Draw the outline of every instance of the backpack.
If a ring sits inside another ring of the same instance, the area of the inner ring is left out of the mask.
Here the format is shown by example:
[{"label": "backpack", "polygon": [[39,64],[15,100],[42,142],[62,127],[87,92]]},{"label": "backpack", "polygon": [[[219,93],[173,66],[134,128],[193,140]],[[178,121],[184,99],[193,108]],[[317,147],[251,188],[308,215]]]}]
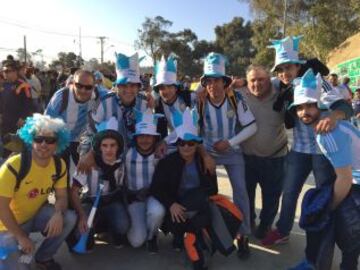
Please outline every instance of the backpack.
[{"label": "backpack", "polygon": [[[21,184],[22,180],[26,177],[30,170],[32,161],[31,152],[27,150],[23,150],[20,154],[21,155],[21,159],[19,171],[16,171],[14,167],[7,163],[7,167],[10,171],[16,178],[15,192],[18,190]],[[66,174],[66,169],[62,174],[62,167],[61,160],[59,156],[53,156],[55,167],[55,173],[52,177],[53,183],[53,188],[55,184],[55,183]]]},{"label": "backpack", "polygon": [[[70,89],[67,87],[66,87],[63,92],[60,108],[59,112],[60,114],[66,111],[68,105],[68,101]],[[100,95],[99,96],[99,91],[97,87],[95,85],[95,90],[94,88],[95,94],[95,100],[97,100],[98,99]]]},{"label": "backpack", "polygon": [[[236,134],[238,132],[242,129],[242,126],[239,120],[238,112],[237,107],[238,109],[238,102],[241,98],[240,96],[235,93],[232,89],[228,89],[226,93],[226,98],[229,102],[232,108],[235,112],[236,122],[235,126],[235,130]],[[202,130],[204,126],[205,105],[205,103],[199,100],[198,104],[199,124],[200,130]]]}]

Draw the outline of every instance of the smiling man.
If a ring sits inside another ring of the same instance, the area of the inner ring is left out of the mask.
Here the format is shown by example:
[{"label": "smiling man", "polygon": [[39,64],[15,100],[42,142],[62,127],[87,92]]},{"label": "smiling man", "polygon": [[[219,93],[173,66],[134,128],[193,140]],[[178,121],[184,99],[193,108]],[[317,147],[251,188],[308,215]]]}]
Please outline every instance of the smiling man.
[{"label": "smiling man", "polygon": [[[41,232],[47,237],[35,254],[35,260],[39,267],[45,270],[49,269],[56,270],[61,269],[60,265],[54,261],[53,257],[66,237],[75,225],[76,217],[73,212],[67,210],[67,176],[65,163],[54,155],[60,152],[68,145],[69,135],[64,123],[61,119],[53,119],[48,116],[34,114],[34,116],[27,118],[25,124],[18,132],[20,137],[30,150],[19,155],[12,156],[4,163],[0,169],[0,248],[9,249],[15,249],[16,256],[10,256],[5,260],[0,260],[0,269],[30,269],[30,266],[17,262],[21,253],[17,250],[17,246],[21,247],[21,252],[31,255],[35,250],[34,244],[29,237],[29,232]],[[54,190],[56,201],[53,206],[47,203],[49,193]]]},{"label": "smiling man", "polygon": [[86,129],[88,121],[88,114],[93,110],[94,110],[101,96],[105,95],[108,92],[98,92],[95,87],[95,82],[93,74],[89,71],[78,69],[74,75],[74,83],[67,87],[61,89],[56,92],[50,101],[46,109],[45,114],[62,119],[66,123],[66,127],[69,129],[71,137],[70,145],[62,154],[62,156],[66,162],[69,168],[70,162],[71,157],[76,166],[79,158],[77,151],[80,136]]},{"label": "smiling man", "polygon": [[[360,197],[359,178],[360,164],[359,160],[360,138],[360,132],[347,121],[338,121],[334,129],[325,134],[317,134],[315,142],[320,148],[322,153],[331,165],[327,168],[322,168],[327,175],[327,181],[322,186],[329,185],[332,190],[329,202],[321,207],[320,198],[324,203],[326,196],[322,193],[316,198],[308,201],[309,206],[303,204],[300,224],[316,224],[306,231],[307,246],[305,250],[306,260],[291,270],[310,269],[330,269],[335,241],[342,253],[342,261],[339,269],[348,270],[358,269],[358,259],[360,252],[360,216],[359,207]],[[300,121],[311,128],[315,129],[324,111],[319,108],[321,81],[315,77],[312,70],[308,70],[301,79],[296,79],[293,106]],[[314,213],[314,208],[320,209],[322,217],[329,215],[329,221],[325,225],[321,226],[322,221],[319,214],[308,215],[309,212]],[[303,219],[304,215],[309,216]]]},{"label": "smiling man", "polygon": [[151,94],[145,95],[139,93],[141,86],[139,61],[137,53],[129,57],[123,54],[119,53],[116,56],[116,60],[115,64],[117,75],[114,88],[115,92],[110,93],[102,98],[100,103],[97,107],[96,111],[90,115],[87,131],[82,138],[80,152],[81,157],[78,167],[78,171],[89,171],[91,167],[95,165],[94,154],[93,150],[91,148],[91,139],[96,131],[94,128],[96,124],[108,120],[114,116],[118,122],[118,132],[123,135],[126,149],[133,143],[132,139],[135,132],[135,117],[134,110],[145,111],[148,106],[150,106]]},{"label": "smiling man", "polygon": [[[212,52],[206,58],[204,64],[204,74],[201,78],[201,84],[206,89],[207,97],[204,102],[199,101],[200,125],[201,131],[204,141],[204,146],[207,151],[215,160],[217,165],[223,165],[228,175],[233,191],[233,199],[236,205],[242,212],[244,216],[244,220],[239,230],[238,249],[238,257],[247,259],[250,253],[248,239],[250,232],[250,223],[249,204],[245,181],[244,158],[239,144],[251,137],[256,132],[257,128],[254,116],[240,93],[235,92],[227,89],[231,82],[231,78],[225,75],[225,59],[223,55]],[[240,240],[240,233],[242,236]]]}]

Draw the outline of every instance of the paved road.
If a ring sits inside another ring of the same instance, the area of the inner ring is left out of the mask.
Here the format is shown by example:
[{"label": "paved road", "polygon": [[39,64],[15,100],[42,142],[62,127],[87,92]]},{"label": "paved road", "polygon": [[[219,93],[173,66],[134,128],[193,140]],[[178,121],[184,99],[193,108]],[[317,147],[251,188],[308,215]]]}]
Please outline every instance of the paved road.
[{"label": "paved road", "polygon": [[[63,269],[68,270],[77,270],[81,269],[94,270],[108,270],[112,269],[121,270],[140,270],[144,269],[148,270],[169,269],[175,270],[186,269],[191,269],[190,264],[186,262],[184,253],[177,253],[171,249],[171,241],[170,237],[161,236],[159,240],[160,253],[155,255],[148,254],[145,249],[134,249],[126,247],[119,250],[105,243],[99,243],[96,247],[93,253],[83,256],[69,254],[64,245],[56,258],[63,265]],[[212,260],[211,269],[221,270],[258,269],[266,270],[279,269],[286,269],[302,259],[304,255],[304,232],[296,225],[292,231],[290,243],[270,249],[263,248],[256,239],[251,239],[251,245],[252,257],[247,261],[240,261],[234,254],[226,258],[220,255],[215,255]],[[231,196],[231,189],[224,170],[218,169],[220,192]],[[339,259],[339,255],[337,253],[334,261],[333,270],[338,269]],[[256,204],[258,209],[261,204],[260,194],[258,189]],[[308,189],[312,184],[312,178],[311,176],[304,190]],[[298,210],[297,219],[300,214]]]}]

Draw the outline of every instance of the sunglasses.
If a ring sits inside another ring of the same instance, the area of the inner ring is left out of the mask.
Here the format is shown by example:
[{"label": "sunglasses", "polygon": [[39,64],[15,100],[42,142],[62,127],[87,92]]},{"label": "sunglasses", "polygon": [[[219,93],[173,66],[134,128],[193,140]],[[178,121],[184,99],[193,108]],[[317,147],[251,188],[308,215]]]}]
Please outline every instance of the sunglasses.
[{"label": "sunglasses", "polygon": [[198,142],[192,141],[179,140],[177,144],[179,146],[184,147],[186,145],[190,147],[192,147],[198,144],[196,143]]},{"label": "sunglasses", "polygon": [[16,70],[8,69],[4,69],[3,72],[6,73],[14,72]]},{"label": "sunglasses", "polygon": [[40,144],[44,142],[47,144],[53,144],[57,142],[57,138],[55,137],[39,136],[35,136],[37,137],[34,137],[33,141],[36,143]]},{"label": "sunglasses", "polygon": [[75,82],[75,87],[78,89],[86,89],[84,90],[89,91],[93,89],[95,87],[92,85],[86,85],[79,83]]}]

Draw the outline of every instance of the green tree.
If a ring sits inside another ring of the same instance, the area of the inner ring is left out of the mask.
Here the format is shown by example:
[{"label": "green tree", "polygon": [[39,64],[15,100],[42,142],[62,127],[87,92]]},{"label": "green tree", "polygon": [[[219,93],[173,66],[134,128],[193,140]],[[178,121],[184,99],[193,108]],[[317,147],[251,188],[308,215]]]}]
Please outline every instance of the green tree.
[{"label": "green tree", "polygon": [[215,43],[218,48],[220,48],[220,52],[224,53],[227,58],[229,63],[227,71],[229,74],[236,75],[245,75],[245,71],[247,67],[251,62],[251,60],[255,54],[255,50],[252,44],[251,38],[253,33],[250,22],[245,22],[243,18],[239,17],[235,17],[232,21],[221,26],[217,26],[215,29],[216,38]]},{"label": "green tree", "polygon": [[[340,1],[334,0],[287,0],[286,35],[305,35],[300,50],[306,58],[316,57],[323,61],[325,61],[329,52],[334,48],[339,45],[347,38],[357,32],[360,27],[360,1],[356,0],[344,0]],[[254,37],[254,45],[258,52],[256,59],[261,62],[268,63],[269,54],[265,53],[263,45],[269,42],[269,37],[271,34],[273,39],[283,36],[282,30],[284,23],[283,13],[285,8],[284,4],[285,0],[239,0],[249,3],[257,18],[253,25]]]},{"label": "green tree", "polygon": [[146,17],[145,21],[142,25],[140,29],[138,29],[138,40],[134,42],[136,47],[145,51],[147,55],[153,59],[153,63],[155,64],[156,60],[161,57],[161,50],[160,52],[161,44],[169,37],[169,33],[166,29],[172,26],[172,21],[167,20],[160,16],[156,16],[155,18],[150,18]]},{"label": "green tree", "polygon": [[63,69],[64,68],[79,67],[84,64],[84,60],[80,57],[75,54],[76,53],[71,52],[65,53],[67,52],[59,52],[58,55],[58,59],[51,61],[53,62],[49,65],[52,67],[56,67],[57,65],[61,65]]}]

